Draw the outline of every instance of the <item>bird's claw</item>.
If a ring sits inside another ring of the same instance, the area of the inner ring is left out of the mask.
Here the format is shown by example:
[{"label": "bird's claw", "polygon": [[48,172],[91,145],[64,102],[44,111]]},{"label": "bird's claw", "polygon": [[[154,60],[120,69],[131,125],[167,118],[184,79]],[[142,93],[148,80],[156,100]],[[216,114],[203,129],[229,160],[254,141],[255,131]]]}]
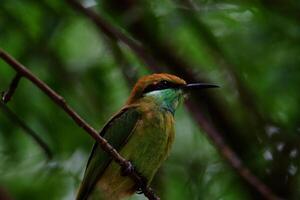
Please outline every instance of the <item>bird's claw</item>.
[{"label": "bird's claw", "polygon": [[143,194],[143,190],[142,192],[141,188],[138,188],[136,191],[137,194]]},{"label": "bird's claw", "polygon": [[[130,161],[126,161],[126,162],[121,168],[121,175],[123,176],[127,176],[134,172],[134,167]],[[140,180],[138,185],[137,186],[136,192],[137,194],[141,194],[145,192],[143,191],[147,186],[148,181],[147,178],[146,178],[140,174],[139,173]]]},{"label": "bird's claw", "polygon": [[130,161],[126,161],[126,164],[121,167],[121,174],[122,176],[126,176],[130,174],[134,171],[134,168],[131,162]]},{"label": "bird's claw", "polygon": [[137,194],[142,194],[143,192],[144,194],[143,189],[147,187],[148,179],[141,175],[140,176],[141,179],[136,191]]}]

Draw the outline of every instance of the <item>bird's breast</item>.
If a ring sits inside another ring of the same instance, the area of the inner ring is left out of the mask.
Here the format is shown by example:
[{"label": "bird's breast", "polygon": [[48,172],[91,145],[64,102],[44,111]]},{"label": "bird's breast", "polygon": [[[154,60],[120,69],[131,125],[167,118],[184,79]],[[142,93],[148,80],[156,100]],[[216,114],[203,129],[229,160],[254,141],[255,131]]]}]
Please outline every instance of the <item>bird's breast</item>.
[{"label": "bird's breast", "polygon": [[133,161],[136,167],[140,169],[144,176],[151,180],[154,174],[162,163],[166,158],[170,151],[174,138],[174,120],[173,116],[170,112],[166,111],[160,111],[153,110],[146,112],[142,115],[142,119],[138,123],[135,131],[128,143],[128,148],[131,153],[128,152],[128,158]]},{"label": "bird's breast", "polygon": [[[169,153],[174,139],[174,120],[173,115],[169,112],[159,112],[153,109],[142,112],[141,118],[136,125],[132,134],[124,146],[120,151],[120,154],[126,159],[131,161],[139,173],[140,173],[150,182],[160,166]],[[134,192],[135,188],[135,183],[130,178],[121,176],[120,173],[120,166],[113,161],[108,167],[98,185],[107,193],[110,193],[110,199],[114,199],[111,197],[116,195],[118,200],[120,196],[125,196],[131,192]],[[110,188],[116,188],[113,190]]]}]

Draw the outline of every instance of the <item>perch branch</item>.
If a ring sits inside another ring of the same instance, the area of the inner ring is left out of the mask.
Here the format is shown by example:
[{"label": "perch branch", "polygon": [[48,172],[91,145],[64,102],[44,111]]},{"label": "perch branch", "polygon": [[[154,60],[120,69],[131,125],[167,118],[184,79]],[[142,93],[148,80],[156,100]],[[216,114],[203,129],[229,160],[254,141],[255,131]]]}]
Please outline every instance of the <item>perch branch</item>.
[{"label": "perch branch", "polygon": [[[83,129],[93,138],[94,138],[104,151],[110,155],[116,163],[117,162],[123,169],[128,169],[132,168],[131,163],[122,157],[107,141],[107,140],[100,136],[94,128],[92,127],[83,119],[68,105],[63,97],[58,94],[45,83],[37,77],[29,70],[12,57],[7,53],[0,48],[0,57],[10,66],[16,71],[29,80],[48,96],[53,101],[71,117],[77,125]],[[154,193],[152,189],[145,184],[143,179],[136,170],[129,170],[127,175],[132,178],[133,181],[135,181],[137,185],[148,199],[153,200],[158,200],[159,198]]]}]

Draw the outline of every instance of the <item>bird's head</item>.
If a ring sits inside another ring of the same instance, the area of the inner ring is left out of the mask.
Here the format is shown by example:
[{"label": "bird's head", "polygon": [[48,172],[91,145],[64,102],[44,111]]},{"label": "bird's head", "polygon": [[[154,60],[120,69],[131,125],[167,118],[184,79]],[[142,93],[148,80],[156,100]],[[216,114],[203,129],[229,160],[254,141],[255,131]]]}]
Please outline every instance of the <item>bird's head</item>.
[{"label": "bird's head", "polygon": [[167,110],[174,114],[175,111],[185,92],[195,89],[200,89],[218,87],[218,86],[212,84],[200,83],[195,83],[187,84],[186,81],[174,75],[169,74],[165,73],[158,74],[154,74],[143,77],[139,79],[135,85],[127,102],[128,105],[134,103],[141,101],[152,101],[157,104],[163,109]]}]

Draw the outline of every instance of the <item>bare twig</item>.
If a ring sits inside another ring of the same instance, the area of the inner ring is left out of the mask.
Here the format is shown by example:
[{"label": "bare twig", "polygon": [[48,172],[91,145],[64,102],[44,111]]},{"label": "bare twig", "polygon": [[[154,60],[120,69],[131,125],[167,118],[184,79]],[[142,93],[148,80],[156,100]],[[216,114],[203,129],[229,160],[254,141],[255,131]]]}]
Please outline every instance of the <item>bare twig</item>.
[{"label": "bare twig", "polygon": [[106,36],[115,41],[121,41],[130,48],[148,65],[153,67],[157,66],[157,62],[147,53],[143,46],[139,44],[132,39],[128,37],[124,34],[118,30],[113,27],[107,22],[100,17],[96,13],[91,10],[85,8],[85,7],[75,0],[66,0],[73,8],[79,11],[92,20],[95,24]]},{"label": "bare twig", "polygon": [[231,165],[237,171],[240,176],[244,178],[247,182],[255,188],[263,195],[265,199],[272,200],[279,200],[280,198],[275,195],[269,188],[254,175],[251,172],[242,162],[237,155],[224,141],[225,141],[221,134],[212,126],[211,125],[202,114],[201,112],[195,112],[196,109],[197,111],[197,104],[191,100],[186,101],[186,103],[188,109],[193,116],[196,121],[205,132],[209,133],[209,136],[214,143],[218,148],[217,148],[221,154]]},{"label": "bare twig", "polygon": [[33,130],[21,119],[4,103],[1,100],[0,103],[0,107],[3,111],[6,116],[12,121],[14,122],[24,130],[26,134],[33,138],[33,139],[42,149],[49,160],[52,159],[53,155],[52,152],[46,142],[41,138],[40,138],[38,134]]},{"label": "bare twig", "polygon": [[[203,128],[210,138],[214,143],[223,156],[232,167],[237,170],[238,174],[253,188],[257,191],[266,199],[279,199],[270,189],[253,174],[250,171],[242,162],[239,158],[230,147],[226,144],[224,139],[218,131],[201,115],[201,111],[197,105],[191,102],[188,102],[187,105],[199,125]],[[75,0],[65,0],[75,8],[93,21],[100,30],[110,38],[114,40],[117,40],[129,46],[136,55],[140,57],[140,59],[147,63],[150,68],[155,71],[162,71],[158,66],[154,66],[148,63],[146,58],[154,58],[146,53],[148,53],[143,46],[130,39],[108,23],[98,15],[92,11],[85,8]],[[172,65],[169,66],[171,70],[175,71],[187,80],[192,81],[197,81],[197,78],[190,72],[185,68],[186,64],[176,57],[170,54],[166,47],[162,45],[158,46],[153,46],[154,44],[149,41],[152,45],[152,46],[155,51],[154,53],[156,57],[169,60]],[[141,31],[141,27],[134,29]],[[105,27],[102,27],[104,23]],[[217,114],[220,112],[214,112]]]},{"label": "bare twig", "polygon": [[2,98],[3,103],[7,103],[12,97],[15,91],[22,76],[18,73],[17,73],[11,82],[8,89],[4,92],[3,91]]},{"label": "bare twig", "polygon": [[10,84],[8,89],[2,93],[2,98],[0,101],[0,107],[3,111],[6,116],[12,121],[14,122],[23,129],[25,134],[29,135],[38,145],[42,149],[48,160],[50,160],[53,158],[53,154],[50,148],[46,142],[32,129],[21,119],[6,105],[11,99],[14,94],[17,87],[22,77],[21,73],[16,73],[15,77],[12,80]]},{"label": "bare twig", "polygon": [[[45,83],[33,74],[25,67],[7,53],[0,49],[0,57],[8,64],[24,77],[31,81],[35,85],[42,91],[51,99],[72,118],[77,125],[83,129],[93,138],[94,138],[105,152],[112,156],[113,160],[119,164],[123,169],[128,169],[132,167],[131,163],[125,159],[102,137],[98,134],[96,130],[92,127],[83,119],[68,105],[63,97],[58,94],[53,90]],[[147,186],[144,182],[144,180],[140,177],[139,173],[134,170],[129,170],[128,174],[136,183],[141,190],[148,199],[153,200],[157,200],[159,199],[154,193],[151,188],[147,187]]]}]

